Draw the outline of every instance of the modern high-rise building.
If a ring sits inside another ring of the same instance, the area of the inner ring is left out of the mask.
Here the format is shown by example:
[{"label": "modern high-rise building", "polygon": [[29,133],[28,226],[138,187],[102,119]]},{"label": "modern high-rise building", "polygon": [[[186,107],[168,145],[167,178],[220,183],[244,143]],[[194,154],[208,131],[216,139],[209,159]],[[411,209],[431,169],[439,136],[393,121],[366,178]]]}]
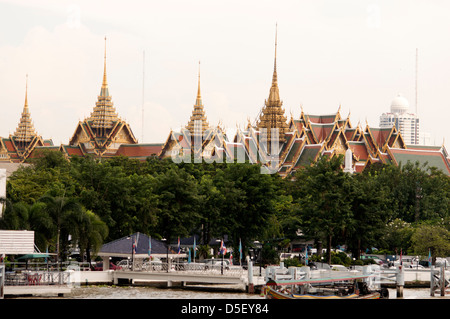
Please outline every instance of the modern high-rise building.
[{"label": "modern high-rise building", "polygon": [[399,94],[391,101],[391,108],[389,113],[383,113],[380,117],[380,128],[388,128],[394,126],[401,134],[406,145],[414,145],[419,144],[419,119],[416,114],[407,112],[409,111],[409,104],[406,98]]}]

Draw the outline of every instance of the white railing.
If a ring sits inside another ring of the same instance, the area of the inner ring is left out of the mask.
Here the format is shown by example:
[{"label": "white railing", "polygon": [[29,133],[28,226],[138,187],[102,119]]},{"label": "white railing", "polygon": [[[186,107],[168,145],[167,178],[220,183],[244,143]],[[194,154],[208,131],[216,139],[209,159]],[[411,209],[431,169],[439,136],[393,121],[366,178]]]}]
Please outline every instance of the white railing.
[{"label": "white railing", "polygon": [[169,263],[169,266],[167,263],[147,264],[134,265],[134,267],[129,266],[127,267],[123,267],[118,271],[130,271],[128,270],[147,272],[178,272],[200,274],[205,274],[210,275],[212,274],[230,276],[241,276],[247,274],[247,270],[240,266],[226,265],[222,266],[219,264],[214,264],[214,265],[203,263],[178,263]]},{"label": "white railing", "polygon": [[25,271],[23,272],[18,272],[6,273],[4,282],[5,286],[42,285],[64,285],[70,283],[70,273],[68,272],[50,271],[52,272],[42,271]]}]

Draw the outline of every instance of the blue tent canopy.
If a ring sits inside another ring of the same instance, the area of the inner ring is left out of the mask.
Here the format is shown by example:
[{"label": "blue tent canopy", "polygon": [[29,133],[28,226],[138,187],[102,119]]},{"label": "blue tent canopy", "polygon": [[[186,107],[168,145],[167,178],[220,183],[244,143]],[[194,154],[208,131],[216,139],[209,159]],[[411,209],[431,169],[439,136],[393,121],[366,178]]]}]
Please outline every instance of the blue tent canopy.
[{"label": "blue tent canopy", "polygon": [[[150,237],[148,235],[138,232],[129,236],[125,236],[121,238],[108,243],[104,244],[99,251],[98,256],[106,256],[127,257],[133,254],[137,258],[144,258],[148,256],[150,242],[149,241]],[[151,253],[154,257],[154,255],[166,256],[167,252],[167,244],[157,239],[151,238]],[[177,248],[171,244],[169,251],[169,256],[177,253],[173,250]],[[133,253],[133,243],[137,244],[136,245],[136,249]],[[184,257],[183,253],[180,257]]]}]

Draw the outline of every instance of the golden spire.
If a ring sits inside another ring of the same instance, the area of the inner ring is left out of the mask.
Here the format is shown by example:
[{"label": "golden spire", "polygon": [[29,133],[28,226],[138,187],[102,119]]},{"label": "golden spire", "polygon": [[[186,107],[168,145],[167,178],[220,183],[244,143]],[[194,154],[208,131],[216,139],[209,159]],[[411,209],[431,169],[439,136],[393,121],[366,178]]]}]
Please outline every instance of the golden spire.
[{"label": "golden spire", "polygon": [[268,104],[271,106],[276,106],[280,105],[281,107],[281,103],[279,94],[279,90],[277,80],[277,67],[276,63],[277,53],[277,25],[276,23],[275,44],[274,64],[274,68],[272,82],[268,100],[266,104]]},{"label": "golden spire", "polygon": [[26,74],[26,86],[25,99],[24,108],[26,107],[28,109],[27,95],[28,81],[28,74]]},{"label": "golden spire", "polygon": [[276,85],[277,87],[277,72],[276,67],[277,49],[277,22],[276,24],[275,42],[274,65],[274,70],[273,75],[272,86]]},{"label": "golden spire", "polygon": [[209,128],[209,124],[206,117],[202,101],[200,87],[200,62],[199,60],[198,81],[198,90],[196,100],[192,114],[186,128],[190,131],[191,135],[193,135],[200,132],[195,132],[200,128],[197,126],[201,124],[201,134],[202,133]]},{"label": "golden spire", "polygon": [[105,41],[104,58],[104,72],[103,76],[102,89],[101,93],[106,93],[108,88],[107,78],[106,65],[106,41],[107,39],[105,35]]},{"label": "golden spire", "polygon": [[28,105],[27,97],[28,79],[28,74],[26,77],[26,85],[25,100],[24,105],[19,124],[14,134],[15,140],[19,142],[26,143],[31,141],[36,134],[31,118]]},{"label": "golden spire", "polygon": [[198,91],[196,101],[196,105],[202,105],[201,91],[200,88],[200,62],[199,60],[198,76]]},{"label": "golden spire", "polygon": [[[104,71],[103,78],[100,95],[98,96],[98,100],[91,115],[89,120],[93,121],[92,126],[98,129],[109,129],[113,127],[114,123],[119,119],[115,109],[113,106],[112,98],[109,94],[109,90],[107,81],[106,64],[106,35],[105,37],[104,63]],[[97,133],[99,135],[103,135],[108,133],[102,130],[98,130]]]},{"label": "golden spire", "polygon": [[[282,107],[282,102],[280,98],[278,85],[277,80],[277,66],[276,62],[277,54],[277,25],[276,23],[275,42],[274,67],[272,82],[268,99],[265,101],[265,105],[262,110],[257,125],[258,129],[266,129],[267,131],[266,136],[263,136],[261,139],[267,141],[268,145],[268,149],[270,149],[270,141],[274,139],[278,138],[279,142],[285,142],[285,134],[288,129],[287,119],[284,113],[284,109]],[[278,137],[271,136],[271,129],[278,129]]]}]

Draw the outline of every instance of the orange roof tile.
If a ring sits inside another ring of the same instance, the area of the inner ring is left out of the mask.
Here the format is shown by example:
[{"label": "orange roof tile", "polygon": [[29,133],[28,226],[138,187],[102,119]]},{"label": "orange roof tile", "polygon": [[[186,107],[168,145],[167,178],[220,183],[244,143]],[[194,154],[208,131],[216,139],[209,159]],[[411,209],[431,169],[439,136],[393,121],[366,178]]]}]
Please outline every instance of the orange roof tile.
[{"label": "orange roof tile", "polygon": [[134,158],[145,158],[154,155],[159,155],[162,149],[163,145],[162,143],[157,143],[159,144],[121,144],[115,155],[121,155]]}]

